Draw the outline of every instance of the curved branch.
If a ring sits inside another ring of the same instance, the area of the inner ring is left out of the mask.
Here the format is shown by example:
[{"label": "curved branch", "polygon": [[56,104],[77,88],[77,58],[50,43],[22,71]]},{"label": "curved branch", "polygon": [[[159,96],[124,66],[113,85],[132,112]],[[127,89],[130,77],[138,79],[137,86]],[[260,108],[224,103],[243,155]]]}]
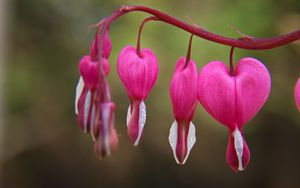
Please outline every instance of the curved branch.
[{"label": "curved branch", "polygon": [[300,29],[286,34],[270,38],[264,38],[244,37],[237,39],[226,37],[207,31],[204,29],[187,23],[158,10],[143,6],[135,5],[137,6],[124,6],[117,10],[113,12],[111,16],[107,17],[104,21],[108,23],[108,27],[115,20],[119,17],[127,13],[135,11],[139,11],[148,13],[158,18],[159,20],[182,29],[201,38],[208,40],[225,45],[234,47],[239,48],[253,50],[261,50],[270,49],[282,46],[290,43],[300,39]]}]

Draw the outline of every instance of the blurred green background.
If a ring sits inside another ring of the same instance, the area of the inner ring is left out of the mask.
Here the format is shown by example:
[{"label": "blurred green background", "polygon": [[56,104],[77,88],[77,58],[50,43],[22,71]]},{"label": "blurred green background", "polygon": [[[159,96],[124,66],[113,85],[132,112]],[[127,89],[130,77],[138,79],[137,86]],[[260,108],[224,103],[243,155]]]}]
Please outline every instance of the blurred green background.
[{"label": "blurred green background", "polygon": [[[173,118],[169,95],[169,84],[176,60],[186,54],[189,34],[166,24],[153,22],[146,25],[142,38],[142,46],[152,48],[159,60],[159,77],[146,102],[148,116],[142,143],[137,147],[131,146],[126,131],[125,119],[129,101],[116,72],[116,58],[122,47],[128,44],[136,45],[138,26],[146,13],[131,13],[121,18],[111,26],[110,35],[112,40],[113,48],[110,58],[111,72],[108,78],[111,86],[113,98],[117,106],[116,113],[116,126],[120,141],[118,151],[111,157],[101,161],[94,155],[93,146],[90,136],[83,135],[77,126],[74,105],[75,88],[79,76],[77,65],[81,56],[87,54],[95,31],[89,31],[88,26],[97,22],[124,4],[141,4],[150,6],[187,21],[186,16],[192,18],[194,22],[212,32],[231,37],[238,38],[238,34],[227,25],[232,24],[248,35],[259,37],[270,37],[300,28],[300,0],[241,0],[190,0],[138,1],[114,0],[110,1],[96,0],[14,0],[9,3],[8,38],[5,46],[8,52],[5,63],[4,100],[4,106],[1,157],[1,173],[0,188],[58,188],[155,187],[221,187],[230,188],[241,187],[245,188],[262,187],[285,188],[300,187],[300,129],[299,114],[294,104],[293,89],[300,72],[300,42],[271,50],[261,51],[235,50],[235,61],[246,56],[251,56],[261,60],[268,67],[272,77],[272,89],[270,97],[261,111],[244,127],[245,137],[251,152],[251,160],[246,172],[234,173],[227,164],[225,158],[227,143],[227,129],[211,118],[199,104],[194,119],[197,141],[186,164],[182,167],[176,164],[167,139]],[[217,59],[228,63],[230,48],[194,37],[192,57],[198,64],[198,70],[210,61]]]}]

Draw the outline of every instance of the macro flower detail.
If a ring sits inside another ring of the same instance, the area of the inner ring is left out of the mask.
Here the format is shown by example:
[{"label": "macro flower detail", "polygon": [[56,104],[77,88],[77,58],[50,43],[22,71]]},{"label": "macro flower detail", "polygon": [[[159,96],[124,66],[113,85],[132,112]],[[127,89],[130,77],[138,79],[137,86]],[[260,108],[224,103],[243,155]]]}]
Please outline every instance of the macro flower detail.
[{"label": "macro flower detail", "polygon": [[196,64],[192,59],[186,62],[186,58],[182,57],[177,61],[175,71],[173,77],[171,81],[170,91],[170,95],[175,119],[171,127],[169,136],[169,140],[173,153],[175,159],[178,164],[184,164],[186,161],[192,148],[196,141],[195,131],[195,127],[192,121],[196,107],[197,103],[197,82],[198,76]]},{"label": "macro flower detail", "polygon": [[142,136],[146,120],[146,107],[144,102],[155,83],[157,79],[158,73],[158,62],[156,57],[153,52],[149,49],[145,48],[140,51],[140,54],[138,54],[136,49],[131,46],[127,46],[122,49],[118,57],[117,64],[117,68],[119,76],[126,90],[131,103],[128,109],[127,118],[127,130],[129,137],[131,141],[135,146],[139,144]]},{"label": "macro flower detail", "polygon": [[[75,109],[79,126],[84,133],[90,133],[94,144],[94,150],[97,156],[103,158],[109,156],[118,146],[118,136],[114,126],[115,116],[115,104],[111,98],[110,88],[107,79],[110,69],[109,58],[112,48],[109,31],[113,22],[128,13],[137,11],[146,13],[151,15],[143,19],[139,27],[138,32],[136,48],[132,46],[125,46],[121,51],[117,60],[117,69],[119,77],[125,87],[130,103],[128,108],[126,122],[128,135],[131,143],[136,146],[141,142],[146,121],[146,107],[145,102],[158,77],[158,62],[154,53],[149,48],[141,49],[141,37],[144,26],[151,21],[156,21],[169,24],[190,34],[189,46],[186,57],[180,57],[177,61],[170,85],[170,95],[173,111],[174,121],[171,126],[168,139],[176,162],[181,165],[185,163],[196,141],[196,128],[192,121],[196,108],[198,99],[206,111],[216,120],[228,128],[228,142],[226,156],[227,163],[235,171],[245,170],[250,160],[250,152],[243,134],[243,127],[255,116],[265,103],[269,95],[271,87],[271,79],[267,68],[258,60],[251,58],[242,58],[234,68],[233,61],[233,53],[235,48],[251,50],[265,50],[283,46],[300,39],[300,30],[269,38],[259,38],[247,35],[232,27],[241,37],[233,38],[223,36],[204,29],[189,18],[189,22],[185,22],[159,10],[145,6],[133,5],[131,6],[122,6],[111,14],[90,27],[96,29],[95,37],[90,48],[90,54],[83,57],[79,64],[80,77],[76,88]],[[192,39],[194,35],[200,38],[230,47],[230,65],[229,70],[223,62],[213,61],[203,67],[198,76],[196,64],[191,58]],[[300,113],[300,77],[294,89],[295,102]]]},{"label": "macro flower detail", "polygon": [[[99,69],[98,54],[99,50],[98,49],[98,45],[100,42],[100,36],[98,36],[93,40],[91,48],[90,55],[83,56],[80,61],[79,66],[80,77],[76,88],[75,107],[75,112],[78,116],[78,120],[79,126],[85,133],[88,133],[90,129],[90,121],[92,108],[91,105],[93,103],[93,99],[95,95],[96,88],[99,83]],[[111,44],[108,32],[107,30],[105,33],[101,58],[101,64],[103,72],[107,76],[110,68],[109,63],[107,58],[108,58],[111,52]]]},{"label": "macro flower detail", "polygon": [[295,86],[294,93],[295,100],[298,111],[300,112],[300,78],[298,78],[298,79]]},{"label": "macro flower detail", "polygon": [[[102,158],[109,156],[117,147],[118,143],[118,137],[114,125],[115,104],[111,100],[109,87],[106,78],[109,72],[109,67],[108,58],[111,51],[111,45],[108,33],[106,30],[102,40],[98,34],[92,44],[90,54],[83,57],[80,61],[79,66],[80,78],[76,88],[75,111],[76,112],[79,126],[85,133],[91,132],[91,136],[94,142],[94,147],[96,155]],[[101,56],[97,55],[101,52]]]},{"label": "macro flower detail", "polygon": [[243,137],[242,130],[243,126],[260,110],[266,101],[269,95],[271,87],[271,81],[269,73],[266,67],[259,61],[253,58],[242,58],[238,63],[234,71],[234,75],[231,75],[224,63],[219,61],[213,61],[206,65],[200,72],[198,79],[198,99],[202,105],[211,116],[229,129],[229,139],[226,156],[228,163],[234,171],[243,170],[247,167],[250,159],[250,155],[248,147]]},{"label": "macro flower detail", "polygon": [[[98,68],[99,63],[91,61],[90,56],[84,56],[81,60],[79,66],[81,76],[79,80],[79,82],[77,86],[76,93],[75,108],[78,115],[78,119],[79,127],[87,134],[90,130],[90,123],[92,108],[93,101],[95,97],[96,91],[96,89],[99,83],[99,66]],[[105,73],[107,72],[108,68],[108,64],[104,58],[103,59],[103,69]]]}]

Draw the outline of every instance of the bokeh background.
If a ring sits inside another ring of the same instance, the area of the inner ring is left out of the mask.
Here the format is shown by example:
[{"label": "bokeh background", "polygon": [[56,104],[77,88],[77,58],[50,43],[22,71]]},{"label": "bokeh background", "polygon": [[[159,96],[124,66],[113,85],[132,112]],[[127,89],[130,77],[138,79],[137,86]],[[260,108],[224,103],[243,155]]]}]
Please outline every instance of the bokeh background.
[{"label": "bokeh background", "polygon": [[[136,45],[138,27],[142,19],[148,15],[144,13],[131,13],[121,18],[111,26],[110,34],[113,46],[113,50],[110,58],[111,72],[108,78],[111,86],[113,98],[117,106],[116,113],[116,126],[120,141],[118,150],[108,159],[100,160],[94,155],[93,144],[90,137],[82,134],[77,126],[74,105],[75,88],[79,76],[77,67],[80,57],[88,53],[95,30],[89,30],[88,26],[97,22],[124,4],[141,4],[153,7],[187,21],[186,16],[192,18],[194,22],[210,31],[223,35],[236,38],[241,37],[227,25],[232,24],[248,35],[259,37],[268,37],[282,34],[300,28],[300,0],[234,0],[230,1],[224,0],[166,0],[162,1],[90,0],[79,1],[67,0],[6,0],[6,6],[2,3],[2,12],[6,12],[1,28],[5,34],[1,49],[5,57],[1,67],[1,99],[0,188],[58,188],[155,187],[240,187],[247,188],[260,187],[287,188],[300,187],[300,119],[294,103],[293,92],[294,84],[299,76],[300,66],[300,42],[275,49],[262,51],[235,50],[235,61],[246,56],[252,56],[264,62],[272,75],[272,89],[270,97],[261,111],[244,127],[245,137],[251,151],[251,160],[246,172],[234,173],[227,164],[225,158],[228,131],[212,118],[198,105],[194,120],[196,127],[197,141],[186,164],[182,167],[176,164],[167,139],[173,118],[169,95],[169,84],[176,60],[186,54],[189,34],[171,26],[159,22],[147,24],[142,37],[142,46],[152,48],[159,60],[160,67],[158,80],[146,102],[148,116],[142,143],[137,147],[131,146],[126,133],[125,119],[129,101],[116,72],[116,59],[122,47],[128,44]],[[198,70],[210,61],[217,59],[228,63],[230,48],[194,37],[192,57],[198,64]]]}]

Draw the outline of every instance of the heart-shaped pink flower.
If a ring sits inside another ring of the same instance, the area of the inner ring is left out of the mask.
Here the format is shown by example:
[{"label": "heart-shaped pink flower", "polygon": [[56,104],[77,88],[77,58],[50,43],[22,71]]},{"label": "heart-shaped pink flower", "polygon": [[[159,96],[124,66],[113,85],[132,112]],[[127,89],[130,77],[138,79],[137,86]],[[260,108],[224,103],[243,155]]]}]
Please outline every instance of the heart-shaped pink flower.
[{"label": "heart-shaped pink flower", "polygon": [[300,77],[297,81],[296,86],[295,84],[294,94],[296,105],[298,109],[299,113],[300,111]]},{"label": "heart-shaped pink flower", "polygon": [[[95,61],[97,62],[92,61],[91,57],[89,56],[84,56],[80,61],[79,65],[79,69],[81,76],[78,83],[76,90],[75,111],[76,114],[78,114],[78,123],[80,128],[87,134],[90,130],[90,126],[92,109],[92,105],[94,101],[95,97],[96,89],[98,87],[99,81],[99,62]],[[109,65],[106,59],[104,58],[103,57],[101,62],[103,66],[104,74],[107,75],[109,71]]]},{"label": "heart-shaped pink flower", "polygon": [[173,77],[171,81],[170,91],[170,95],[175,119],[171,127],[169,136],[169,140],[173,153],[175,159],[178,164],[184,164],[186,161],[192,148],[195,143],[196,139],[195,132],[195,127],[192,121],[196,107],[197,103],[197,82],[198,76],[196,64],[193,60],[186,62],[186,58],[182,57],[177,61],[175,71]]},{"label": "heart-shaped pink flower", "polygon": [[119,76],[125,87],[131,102],[131,104],[128,109],[127,118],[127,124],[129,137],[131,141],[134,145],[138,145],[141,139],[146,119],[146,108],[144,102],[155,83],[157,79],[158,73],[158,66],[157,59],[155,55],[151,50],[146,48],[142,50],[138,56],[137,50],[131,46],[127,46],[123,48],[118,57],[117,64],[117,68]]},{"label": "heart-shaped pink flower", "polygon": [[235,70],[235,75],[231,76],[224,62],[216,61],[211,62],[202,69],[198,78],[198,99],[202,105],[211,116],[229,129],[229,140],[227,152],[227,161],[232,168],[236,171],[245,169],[249,161],[250,157],[248,147],[242,135],[242,127],[251,119],[252,119],[265,103],[269,95],[271,87],[271,81],[269,73],[266,67],[259,61],[253,58],[243,58],[237,63]]}]

